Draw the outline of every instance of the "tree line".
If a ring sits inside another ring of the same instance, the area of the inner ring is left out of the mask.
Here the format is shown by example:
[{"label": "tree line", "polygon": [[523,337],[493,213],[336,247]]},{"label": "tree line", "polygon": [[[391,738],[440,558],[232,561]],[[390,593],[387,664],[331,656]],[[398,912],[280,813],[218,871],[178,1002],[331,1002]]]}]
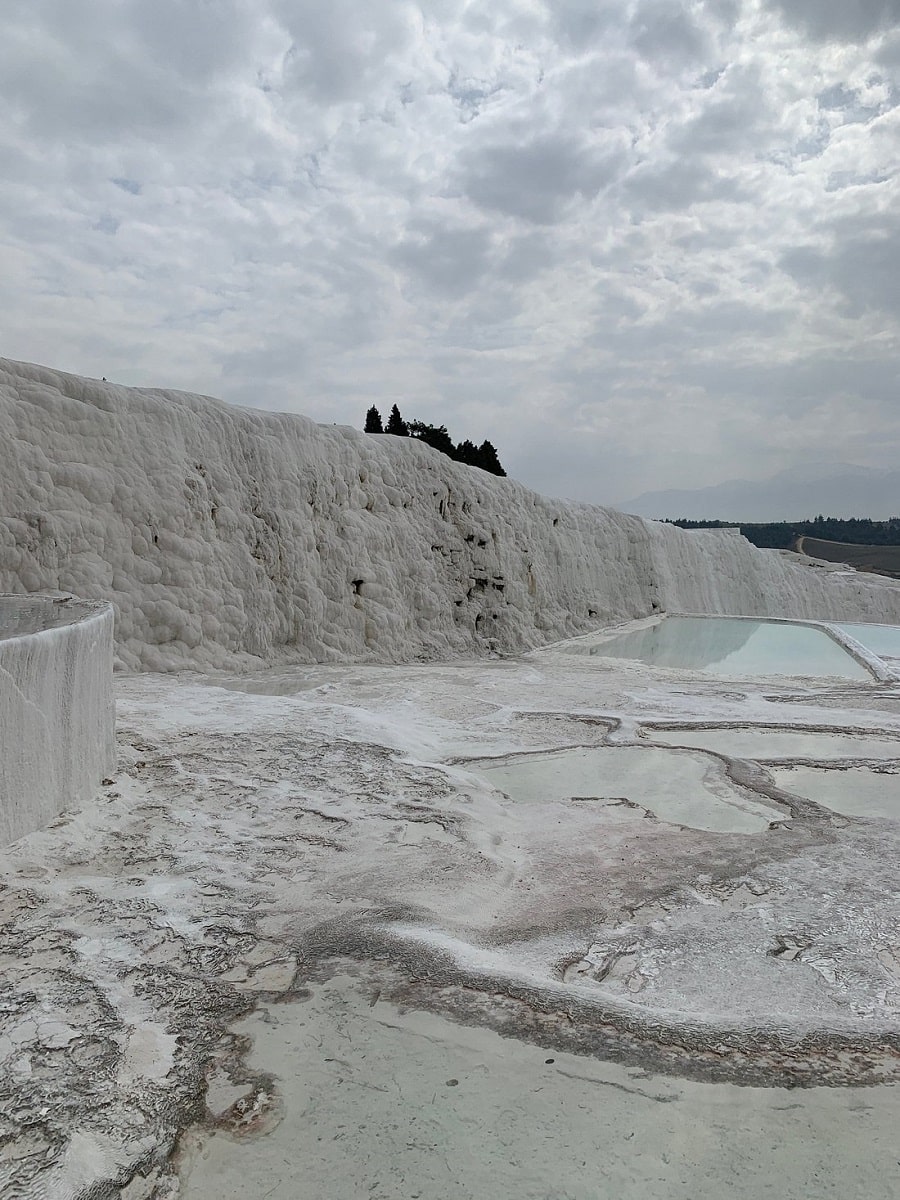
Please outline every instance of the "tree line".
[{"label": "tree line", "polygon": [[[811,520],[794,522],[739,523],[740,533],[759,548],[790,549],[799,537],[804,536],[829,541],[860,545],[900,545],[900,517],[892,517],[886,520],[863,518],[838,519],[820,514]],[[735,527],[738,523],[718,520],[693,520],[682,518],[665,522],[687,529]]]},{"label": "tree line", "polygon": [[383,424],[380,412],[374,404],[367,412],[363,432],[375,434],[387,433],[397,436],[409,436],[421,440],[454,460],[486,471],[499,476],[507,475],[499,460],[497,449],[487,439],[477,446],[468,438],[455,444],[444,425],[436,426],[416,420],[406,421],[401,415],[398,407],[395,403],[390,412],[387,423]]}]

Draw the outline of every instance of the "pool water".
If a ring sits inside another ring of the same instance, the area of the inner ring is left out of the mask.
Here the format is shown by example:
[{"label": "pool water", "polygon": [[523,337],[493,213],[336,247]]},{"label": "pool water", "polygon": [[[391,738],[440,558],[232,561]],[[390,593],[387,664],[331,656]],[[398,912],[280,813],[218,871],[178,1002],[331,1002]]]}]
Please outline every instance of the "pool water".
[{"label": "pool water", "polygon": [[900,820],[900,773],[887,767],[881,770],[864,767],[855,767],[837,771],[805,766],[786,767],[771,769],[771,774],[780,788],[814,801],[835,812],[845,815]]},{"label": "pool water", "polygon": [[788,819],[787,812],[732,783],[720,763],[700,753],[650,747],[614,746],[593,749],[575,748],[512,758],[496,764],[472,763],[469,769],[518,802],[532,803],[575,802],[582,806],[594,801],[598,820],[643,818],[648,811],[657,819],[697,829],[720,832],[761,832],[773,821]]},{"label": "pool water", "polygon": [[900,626],[864,623],[839,623],[835,627],[852,637],[875,655],[900,659]]},{"label": "pool water", "polygon": [[690,746],[734,757],[760,760],[797,759],[802,758],[824,760],[859,759],[900,760],[900,740],[846,733],[840,731],[826,732],[769,728],[764,727],[683,729],[669,727],[665,729],[649,729],[642,734],[651,743],[670,746]]},{"label": "pool water", "polygon": [[[490,1196],[498,1200],[597,1200],[608,1196],[623,1200],[821,1200],[825,1195],[853,1200],[889,1200],[897,1195],[896,1131],[900,1126],[900,1088],[765,1088],[699,1083],[535,1045],[414,1009],[398,1009],[347,976],[309,988],[308,998],[258,1009],[234,1027],[239,1036],[253,1040],[249,1068],[269,1080],[258,1120],[261,1133],[199,1125],[182,1137],[177,1162],[181,1200],[295,1200],[302,1195],[341,1200],[413,1198],[459,1200]],[[219,1112],[234,1096],[217,1100],[212,1086],[206,1098],[210,1111]],[[251,1082],[231,1089],[253,1098]]]},{"label": "pool water", "polygon": [[640,661],[648,665],[687,670],[703,670],[718,676],[740,678],[777,675],[834,676],[855,680],[870,680],[870,673],[823,630],[796,624],[733,618],[672,616],[652,626],[628,631],[602,641],[576,643],[567,648],[568,652]]}]

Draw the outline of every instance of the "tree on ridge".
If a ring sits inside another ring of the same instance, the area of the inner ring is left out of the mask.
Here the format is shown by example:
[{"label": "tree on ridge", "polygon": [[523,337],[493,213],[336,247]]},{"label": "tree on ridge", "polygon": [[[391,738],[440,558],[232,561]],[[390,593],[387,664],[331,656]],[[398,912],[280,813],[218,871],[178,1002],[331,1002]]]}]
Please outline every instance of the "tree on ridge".
[{"label": "tree on ridge", "polygon": [[407,424],[403,419],[400,413],[398,406],[394,404],[391,410],[386,428],[384,432],[398,436],[409,436],[409,428]]},{"label": "tree on ridge", "polygon": [[419,421],[409,421],[408,427],[410,435],[426,443],[451,458],[455,457],[455,449],[454,444],[448,433],[446,427],[442,425],[438,427]]},{"label": "tree on ridge", "polygon": [[401,416],[398,405],[394,404],[391,409],[386,427],[382,426],[381,414],[374,405],[366,412],[365,433],[385,433],[397,436],[410,436],[422,441],[454,460],[483,470],[498,476],[505,476],[506,472],[501,465],[496,448],[487,439],[478,447],[468,438],[455,445],[445,425],[436,426],[417,420],[405,421]]},{"label": "tree on ridge", "polygon": [[478,449],[478,455],[479,461],[475,464],[484,470],[499,476],[505,476],[506,473],[499,461],[497,450],[490,441],[485,440]]},{"label": "tree on ridge", "polygon": [[382,434],[384,430],[381,416],[377,407],[373,405],[368,409],[365,421],[364,432]]}]

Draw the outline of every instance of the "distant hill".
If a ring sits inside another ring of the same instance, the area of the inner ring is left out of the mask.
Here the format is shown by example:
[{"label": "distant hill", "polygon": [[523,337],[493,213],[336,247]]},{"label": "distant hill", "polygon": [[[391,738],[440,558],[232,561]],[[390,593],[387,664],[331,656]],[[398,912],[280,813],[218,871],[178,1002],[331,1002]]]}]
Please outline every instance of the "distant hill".
[{"label": "distant hill", "polygon": [[816,463],[781,472],[764,481],[733,480],[702,489],[676,489],[646,493],[617,505],[623,511],[644,517],[700,520],[715,519],[751,522],[786,521],[808,519],[820,513],[827,516],[884,519],[900,514],[900,470],[867,468],[843,463]]},{"label": "distant hill", "polygon": [[888,545],[850,544],[804,536],[799,539],[798,548],[801,552],[811,557],[837,563],[845,563],[860,571],[872,572],[900,579],[900,545]]}]

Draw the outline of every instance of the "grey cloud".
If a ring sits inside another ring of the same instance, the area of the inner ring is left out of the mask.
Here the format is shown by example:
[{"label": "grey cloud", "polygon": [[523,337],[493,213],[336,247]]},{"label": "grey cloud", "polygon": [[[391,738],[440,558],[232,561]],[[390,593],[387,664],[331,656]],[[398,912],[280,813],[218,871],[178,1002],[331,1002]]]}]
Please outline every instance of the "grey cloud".
[{"label": "grey cloud", "polygon": [[714,23],[718,23],[731,31],[741,15],[743,0],[703,0],[700,6],[705,20]]},{"label": "grey cloud", "polygon": [[553,34],[562,44],[571,49],[580,50],[595,43],[614,26],[622,24],[623,13],[621,4],[602,0],[544,0]]},{"label": "grey cloud", "polygon": [[[685,382],[701,388],[720,405],[730,406],[752,416],[752,428],[744,431],[749,443],[753,437],[760,447],[775,448],[789,425],[794,425],[809,462],[819,457],[834,458],[834,447],[840,443],[842,456],[868,458],[870,462],[890,462],[900,448],[900,425],[897,418],[896,399],[900,378],[896,357],[876,351],[868,355],[858,350],[841,355],[830,354],[800,357],[787,361],[761,361],[742,365],[738,372],[725,359],[688,365],[684,375]],[[873,428],[877,430],[878,447],[873,451],[871,445]]]},{"label": "grey cloud", "polygon": [[859,94],[857,90],[848,88],[842,83],[837,83],[825,89],[817,94],[816,98],[820,108],[831,111],[840,111],[855,108],[858,102]]},{"label": "grey cloud", "polygon": [[352,0],[276,0],[274,8],[293,40],[286,64],[286,77],[321,102],[327,104],[365,96],[374,76],[383,71],[387,60],[405,50],[411,35],[409,12],[404,5],[361,5]]},{"label": "grey cloud", "polygon": [[786,252],[780,260],[780,266],[798,282],[810,288],[833,287],[842,295],[845,312],[856,318],[873,309],[900,317],[900,228],[895,227],[860,235],[838,238],[830,249],[824,250],[814,246],[800,246]]},{"label": "grey cloud", "polygon": [[715,87],[725,72],[725,68],[721,66],[704,71],[697,79],[695,85],[698,90],[709,90]]},{"label": "grey cloud", "polygon": [[634,46],[645,58],[679,67],[690,65],[702,60],[709,50],[709,41],[705,32],[693,19],[684,5],[675,0],[643,0],[636,8],[631,21],[631,36]]},{"label": "grey cloud", "polygon": [[455,229],[424,225],[402,240],[392,251],[393,261],[411,272],[428,287],[447,296],[458,297],[476,288],[487,269],[491,238],[484,229]]},{"label": "grey cloud", "polygon": [[201,83],[206,83],[230,71],[243,62],[257,16],[256,8],[247,0],[218,0],[215,5],[198,3],[188,0],[153,0],[152,5],[138,0],[130,0],[129,27],[141,46],[141,53],[170,73]]},{"label": "grey cloud", "polygon": [[674,150],[702,153],[735,152],[743,145],[756,140],[756,134],[761,122],[760,110],[741,100],[731,98],[708,105],[694,120],[681,127],[670,141],[670,147]]},{"label": "grey cloud", "polygon": [[462,80],[455,69],[451,74],[447,87],[448,93],[459,107],[462,121],[466,122],[476,119],[480,114],[485,104],[504,90],[502,83],[485,84],[469,79]]},{"label": "grey cloud", "polygon": [[876,353],[869,355],[854,353],[839,357],[828,355],[812,358],[803,358],[786,364],[772,365],[761,364],[749,373],[742,389],[746,395],[765,381],[771,382],[777,375],[781,384],[779,390],[784,398],[791,402],[820,402],[822,398],[837,393],[866,399],[882,403],[894,409],[900,377],[897,361],[893,356],[886,358]]},{"label": "grey cloud", "polygon": [[4,81],[4,100],[16,107],[33,136],[61,142],[73,136],[96,141],[100,138],[146,135],[186,126],[201,112],[215,112],[217,98],[212,81],[223,80],[245,54],[253,31],[251,12],[244,0],[225,0],[214,7],[172,0],[147,5],[138,0],[98,0],[89,6],[58,0],[34,0],[18,18],[6,18],[0,50],[0,72]]},{"label": "grey cloud", "polygon": [[900,67],[900,30],[885,38],[875,54],[875,58],[878,63],[891,69]]},{"label": "grey cloud", "polygon": [[111,215],[104,213],[94,225],[94,227],[97,231],[109,235],[115,235],[119,228],[120,222]]},{"label": "grey cloud", "polygon": [[820,41],[855,42],[863,41],[900,23],[900,0],[766,0],[767,5],[779,13],[787,23],[794,25],[813,38]]},{"label": "grey cloud", "polygon": [[[814,125],[812,129],[806,136],[799,139],[790,150],[801,160],[806,160],[820,157],[829,146],[831,139],[831,130],[828,123],[824,118],[820,118]],[[789,158],[784,160],[789,163]]]},{"label": "grey cloud", "polygon": [[[655,365],[678,361],[679,381],[691,377],[691,365],[701,351],[703,359],[722,364],[737,375],[735,345],[750,337],[757,346],[767,341],[776,344],[791,315],[789,311],[722,296],[714,303],[688,304],[688,294],[716,294],[715,281],[706,281],[706,286],[696,287],[683,283],[683,305],[677,310],[649,316],[628,299],[611,295],[603,306],[607,319],[597,321],[595,331],[586,338],[575,355],[557,367],[553,377],[574,387],[578,393],[591,394],[605,377],[607,384],[615,377],[620,390],[634,389],[647,395]],[[615,312],[630,318],[619,323],[609,319]],[[636,380],[632,368],[641,363],[642,373]],[[618,364],[616,373],[611,371],[607,358]],[[603,355],[600,367],[595,362],[597,350]]]},{"label": "grey cloud", "polygon": [[612,446],[604,433],[576,429],[564,418],[556,428],[534,422],[521,427],[518,423],[499,447],[507,471],[518,478],[528,479],[532,487],[546,495],[591,503],[612,503],[614,499],[632,494],[636,479],[654,478],[652,463],[649,471],[646,453],[624,451],[620,446]]},{"label": "grey cloud", "polygon": [[309,338],[301,335],[287,337],[282,333],[275,339],[261,339],[257,344],[225,353],[222,357],[222,373],[227,382],[229,394],[233,401],[247,406],[268,408],[272,406],[272,392],[290,393],[285,381],[292,379],[297,380],[304,376],[315,355]]},{"label": "grey cloud", "polygon": [[510,283],[526,283],[556,262],[556,249],[547,237],[542,233],[533,233],[510,239],[496,268],[496,272],[499,277]]},{"label": "grey cloud", "polygon": [[566,134],[537,136],[523,145],[496,144],[484,145],[463,158],[462,188],[466,195],[479,207],[549,226],[561,219],[568,205],[577,198],[591,199],[616,176],[622,161],[621,156],[613,152],[599,153]]},{"label": "grey cloud", "polygon": [[729,73],[719,86],[710,94],[710,98],[698,114],[675,130],[669,140],[669,148],[680,153],[724,154],[735,153],[749,144],[757,148],[767,140],[764,131],[773,124],[770,108],[756,72],[741,71]]},{"label": "grey cloud", "polygon": [[654,163],[641,164],[629,174],[622,187],[623,194],[630,203],[639,210],[675,211],[686,210],[696,203],[715,201],[735,201],[746,199],[747,195],[734,179],[720,174],[705,164],[685,158],[680,158],[661,166]]},{"label": "grey cloud", "polygon": [[840,113],[843,117],[845,123],[857,123],[869,121],[881,111],[880,106],[863,104],[860,93],[857,89],[848,88],[839,83],[818,94],[817,99],[820,108],[826,111]]},{"label": "grey cloud", "polygon": [[828,193],[840,191],[852,187],[858,187],[881,184],[888,181],[889,176],[876,172],[861,173],[852,169],[830,172],[825,185],[825,189]]}]

